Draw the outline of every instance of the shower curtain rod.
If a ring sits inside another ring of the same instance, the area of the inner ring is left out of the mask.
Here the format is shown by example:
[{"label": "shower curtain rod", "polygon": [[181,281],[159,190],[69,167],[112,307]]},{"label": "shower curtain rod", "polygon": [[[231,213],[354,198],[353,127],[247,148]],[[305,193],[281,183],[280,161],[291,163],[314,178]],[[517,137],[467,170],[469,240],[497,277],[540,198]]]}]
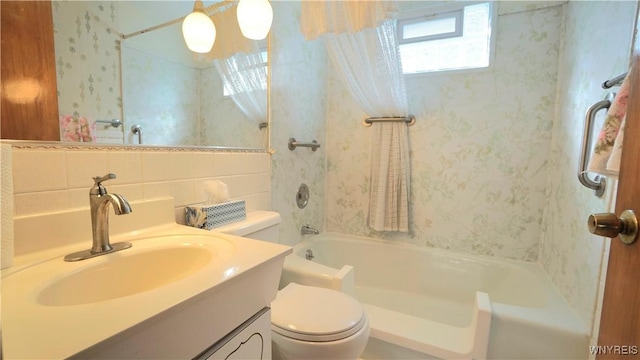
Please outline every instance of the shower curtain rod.
[{"label": "shower curtain rod", "polygon": [[624,73],[618,76],[608,80],[602,83],[602,88],[604,89],[608,89],[614,86],[620,85],[623,81],[627,75],[627,72]]}]

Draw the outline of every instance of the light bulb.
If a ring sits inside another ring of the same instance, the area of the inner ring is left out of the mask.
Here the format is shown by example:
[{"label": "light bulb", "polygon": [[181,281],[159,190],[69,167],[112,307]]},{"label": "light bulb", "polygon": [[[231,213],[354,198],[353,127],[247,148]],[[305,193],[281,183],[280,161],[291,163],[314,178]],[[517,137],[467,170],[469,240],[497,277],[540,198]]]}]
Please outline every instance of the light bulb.
[{"label": "light bulb", "polygon": [[239,25],[242,33],[246,38],[254,40],[261,40],[266,38],[271,26],[273,18],[273,10],[268,0],[240,0],[237,9],[237,16]]},{"label": "light bulb", "polygon": [[185,18],[182,25],[183,36],[188,47],[191,51],[199,53],[208,53],[212,48],[215,41],[216,33],[215,25],[209,16],[200,11],[194,11]]}]

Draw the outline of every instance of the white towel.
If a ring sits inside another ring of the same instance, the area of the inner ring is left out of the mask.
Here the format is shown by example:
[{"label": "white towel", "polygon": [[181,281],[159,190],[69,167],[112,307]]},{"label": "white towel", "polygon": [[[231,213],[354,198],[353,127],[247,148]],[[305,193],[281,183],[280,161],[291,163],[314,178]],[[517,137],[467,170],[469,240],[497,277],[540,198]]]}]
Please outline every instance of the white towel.
[{"label": "white towel", "polygon": [[[620,164],[620,155],[622,150],[623,132],[626,115],[627,105],[630,87],[630,75],[627,75],[623,82],[617,95],[609,109],[604,123],[598,137],[586,171],[604,174],[611,172],[618,172]],[[628,74],[632,74],[630,70]]]},{"label": "white towel", "polygon": [[386,231],[409,232],[409,207],[410,173],[409,144],[407,124],[403,122],[393,122],[391,123],[374,123],[371,128],[372,136],[370,196],[368,225],[375,231]]},{"label": "white towel", "polygon": [[14,231],[13,216],[14,212],[13,199],[13,185],[12,162],[12,147],[8,144],[1,144],[0,149],[1,168],[0,171],[0,236],[0,268],[4,269],[13,265],[14,247]]}]

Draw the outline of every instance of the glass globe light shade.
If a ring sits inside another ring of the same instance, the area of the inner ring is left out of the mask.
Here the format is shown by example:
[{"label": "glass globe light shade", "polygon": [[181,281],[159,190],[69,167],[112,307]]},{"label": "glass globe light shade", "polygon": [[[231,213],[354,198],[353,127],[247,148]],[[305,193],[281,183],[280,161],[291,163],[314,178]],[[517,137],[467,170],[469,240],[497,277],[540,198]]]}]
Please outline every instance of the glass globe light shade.
[{"label": "glass globe light shade", "polygon": [[194,11],[185,18],[182,25],[183,36],[189,50],[199,53],[208,53],[212,48],[215,41],[216,33],[215,25],[209,16],[202,12],[198,11]]},{"label": "glass globe light shade", "polygon": [[261,40],[266,38],[271,26],[273,18],[273,10],[268,0],[240,0],[237,9],[237,16],[239,25],[242,33],[246,38],[254,40]]}]

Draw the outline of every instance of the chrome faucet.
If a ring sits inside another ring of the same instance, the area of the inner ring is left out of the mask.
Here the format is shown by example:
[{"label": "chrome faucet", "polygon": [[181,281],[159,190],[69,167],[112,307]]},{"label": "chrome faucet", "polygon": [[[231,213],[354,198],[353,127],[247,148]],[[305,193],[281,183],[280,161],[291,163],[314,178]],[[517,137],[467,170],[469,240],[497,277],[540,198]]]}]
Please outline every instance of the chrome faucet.
[{"label": "chrome faucet", "polygon": [[310,234],[316,235],[320,232],[316,229],[307,224],[308,225],[303,225],[301,228],[301,235],[305,235]]},{"label": "chrome faucet", "polygon": [[113,206],[116,215],[128,214],[132,212],[131,206],[128,202],[122,195],[109,193],[102,183],[107,180],[116,178],[115,174],[110,173],[102,177],[93,177],[94,184],[89,193],[92,228],[92,238],[93,240],[91,249],[66,255],[64,261],[78,261],[110,253],[128,248],[132,246],[130,242],[123,242],[114,244],[110,244],[109,237],[109,223],[108,219],[109,211],[109,204]]}]

